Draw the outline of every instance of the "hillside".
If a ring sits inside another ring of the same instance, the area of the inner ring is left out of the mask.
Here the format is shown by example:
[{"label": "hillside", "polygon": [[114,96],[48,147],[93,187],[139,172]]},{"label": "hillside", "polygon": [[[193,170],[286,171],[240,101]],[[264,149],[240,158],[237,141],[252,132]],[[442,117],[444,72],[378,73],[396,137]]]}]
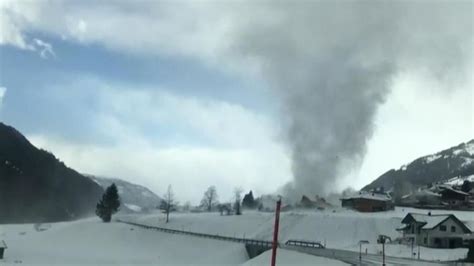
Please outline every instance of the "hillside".
[{"label": "hillside", "polygon": [[103,192],[102,188],[94,182],[68,167],[51,153],[34,147],[22,134],[12,127],[0,123],[0,223],[14,223],[37,222],[70,220],[94,213],[95,205]]},{"label": "hillside", "polygon": [[474,174],[474,139],[469,141],[431,155],[421,157],[408,164],[403,166],[396,170],[392,169],[382,175],[361,190],[366,190],[384,186],[386,190],[393,190],[400,194],[407,193],[410,189],[434,183],[441,182],[457,177],[466,177]]},{"label": "hillside", "polygon": [[86,175],[98,184],[105,189],[113,183],[115,183],[118,189],[119,194],[122,203],[121,210],[132,211],[137,212],[151,210],[156,208],[161,202],[162,198],[158,196],[147,188],[146,187],[135,184],[116,178],[111,178],[99,177],[91,175]]}]

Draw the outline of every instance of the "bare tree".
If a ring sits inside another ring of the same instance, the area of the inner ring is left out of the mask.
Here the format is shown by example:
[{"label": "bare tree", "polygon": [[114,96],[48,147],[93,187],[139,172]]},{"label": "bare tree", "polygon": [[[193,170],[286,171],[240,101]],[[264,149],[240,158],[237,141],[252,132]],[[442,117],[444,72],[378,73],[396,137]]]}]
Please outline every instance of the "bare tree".
[{"label": "bare tree", "polygon": [[218,203],[218,197],[215,186],[210,186],[206,191],[204,194],[203,198],[201,201],[201,205],[207,209],[209,211],[211,211],[214,206]]},{"label": "bare tree", "polygon": [[174,199],[174,193],[173,193],[171,185],[169,185],[166,193],[163,200],[162,200],[160,208],[161,209],[166,213],[166,223],[170,222],[169,221],[169,216],[170,212],[174,210],[176,204],[177,204]]}]

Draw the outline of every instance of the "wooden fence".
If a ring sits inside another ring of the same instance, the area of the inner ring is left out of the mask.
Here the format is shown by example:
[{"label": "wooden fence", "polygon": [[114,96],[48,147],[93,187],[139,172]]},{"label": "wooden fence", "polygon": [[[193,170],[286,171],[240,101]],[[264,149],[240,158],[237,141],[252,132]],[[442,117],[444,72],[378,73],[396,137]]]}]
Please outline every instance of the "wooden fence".
[{"label": "wooden fence", "polygon": [[[200,233],[188,231],[172,229],[154,226],[146,225],[138,223],[120,220],[121,219],[117,219],[117,223],[118,222],[135,226],[140,227],[146,229],[154,230],[167,233],[176,234],[189,235],[204,238],[235,242],[258,246],[271,247],[273,242],[269,241],[252,239],[216,235],[210,234]],[[277,246],[280,246],[279,242]]]}]

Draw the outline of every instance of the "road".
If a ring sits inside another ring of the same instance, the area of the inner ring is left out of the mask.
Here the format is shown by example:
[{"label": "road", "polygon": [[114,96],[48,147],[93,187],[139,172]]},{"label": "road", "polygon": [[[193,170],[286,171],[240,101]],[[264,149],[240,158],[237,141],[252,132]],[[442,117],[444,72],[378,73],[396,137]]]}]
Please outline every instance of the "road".
[{"label": "road", "polygon": [[[383,259],[381,255],[371,254],[362,254],[362,258],[360,261],[358,252],[333,249],[323,249],[317,248],[299,247],[283,246],[283,248],[300,252],[317,256],[340,260],[341,261],[354,265],[382,265],[382,261]],[[438,262],[440,263],[429,261],[417,260],[406,258],[393,257],[385,256],[385,261],[387,266],[392,265],[444,265],[449,264],[446,262]]]}]

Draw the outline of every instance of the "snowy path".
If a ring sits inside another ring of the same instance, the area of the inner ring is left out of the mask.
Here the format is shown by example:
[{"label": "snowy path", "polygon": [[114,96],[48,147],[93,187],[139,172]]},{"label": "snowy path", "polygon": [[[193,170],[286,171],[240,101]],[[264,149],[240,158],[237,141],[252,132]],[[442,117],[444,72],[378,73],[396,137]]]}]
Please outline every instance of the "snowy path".
[{"label": "snowy path", "polygon": [[[332,249],[323,249],[300,247],[294,247],[284,246],[285,249],[293,250],[304,253],[327,258],[338,260],[354,265],[381,265],[383,260],[382,255],[368,254],[363,254],[361,260],[359,258],[359,253],[351,251]],[[394,257],[385,256],[385,261],[387,266],[390,265],[440,265],[449,264],[449,262],[436,262]]]}]

